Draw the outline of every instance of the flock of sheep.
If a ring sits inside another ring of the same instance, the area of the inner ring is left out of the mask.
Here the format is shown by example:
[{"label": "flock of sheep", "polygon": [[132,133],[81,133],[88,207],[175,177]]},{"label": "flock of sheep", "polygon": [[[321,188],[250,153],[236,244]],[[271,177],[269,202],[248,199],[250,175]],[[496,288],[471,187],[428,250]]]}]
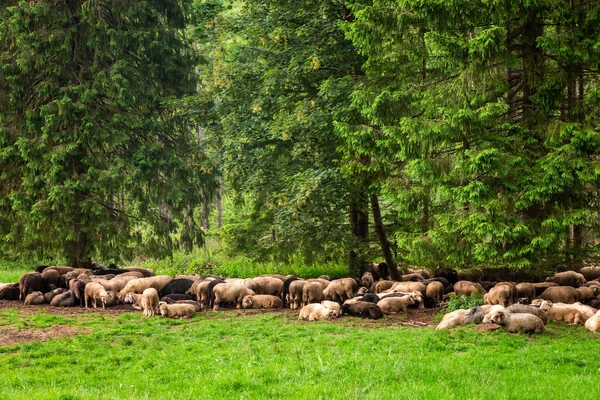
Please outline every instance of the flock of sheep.
[{"label": "flock of sheep", "polygon": [[296,277],[273,274],[245,279],[212,277],[155,275],[152,270],[138,267],[82,269],[63,266],[40,266],[33,272],[22,275],[18,283],[0,284],[0,300],[20,300],[29,305],[46,304],[58,307],[108,307],[122,303],[131,304],[146,316],[160,315],[172,318],[189,318],[199,311],[209,308],[216,310],[227,305],[248,309],[252,308],[275,309],[287,307],[293,310],[300,309],[299,318],[310,321],[331,319],[346,315],[377,319],[389,314],[406,313],[408,307],[438,307],[452,291],[457,295],[483,294],[485,304],[465,310],[459,310],[446,314],[436,329],[443,329],[471,323],[496,323],[510,332],[542,333],[548,320],[583,325],[594,333],[600,329],[600,281],[600,267],[585,267],[579,272],[571,271],[559,272],[541,282],[533,283],[495,282],[482,280],[482,274],[459,275],[453,270],[439,270],[434,273],[426,270],[406,270],[401,282],[382,279],[375,264],[372,270],[363,274],[361,278],[331,279],[325,275],[315,279],[300,279]]}]

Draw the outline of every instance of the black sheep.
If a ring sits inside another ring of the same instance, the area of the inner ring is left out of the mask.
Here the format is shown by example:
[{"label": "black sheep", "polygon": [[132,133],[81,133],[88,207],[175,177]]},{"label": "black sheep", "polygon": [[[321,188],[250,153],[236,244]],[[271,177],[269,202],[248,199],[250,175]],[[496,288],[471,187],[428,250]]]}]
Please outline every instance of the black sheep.
[{"label": "black sheep", "polygon": [[185,301],[192,300],[193,300],[192,296],[186,294],[172,293],[164,296],[160,298],[160,301],[163,301],[168,303],[169,304],[180,301],[185,300]]},{"label": "black sheep", "polygon": [[282,295],[283,307],[289,306],[288,298],[289,294],[289,287],[292,282],[298,280],[298,278],[294,277],[290,277],[284,281],[283,289],[282,291]]},{"label": "black sheep", "polygon": [[46,282],[43,277],[41,273],[34,272],[32,273],[27,273],[22,275],[20,279],[19,285],[20,295],[20,300],[24,300],[27,295],[32,292],[37,291],[44,293],[48,291]]},{"label": "black sheep", "polygon": [[378,319],[383,318],[383,313],[380,307],[375,304],[368,302],[359,301],[353,304],[345,304],[341,306],[341,313],[363,318]]},{"label": "black sheep", "polygon": [[20,292],[19,288],[19,284],[15,284],[5,287],[0,290],[0,300],[19,300]]},{"label": "black sheep", "polygon": [[193,280],[186,278],[178,278],[170,281],[164,288],[159,291],[159,297],[163,297],[170,294],[185,294],[190,288],[194,282]]}]

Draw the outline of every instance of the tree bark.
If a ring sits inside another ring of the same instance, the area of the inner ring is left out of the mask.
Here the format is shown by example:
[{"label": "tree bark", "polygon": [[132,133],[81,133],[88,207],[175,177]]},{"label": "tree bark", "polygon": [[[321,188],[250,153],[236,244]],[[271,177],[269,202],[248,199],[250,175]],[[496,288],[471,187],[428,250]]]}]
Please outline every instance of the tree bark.
[{"label": "tree bark", "polygon": [[371,204],[376,232],[377,232],[379,238],[382,251],[391,276],[393,280],[400,281],[403,279],[393,259],[389,242],[385,231],[378,199],[377,195],[372,194],[371,197]]},{"label": "tree bark", "polygon": [[361,257],[360,252],[355,251],[355,247],[363,247],[368,242],[368,228],[369,224],[368,217],[368,200],[367,196],[363,194],[351,195],[349,217],[352,235],[357,245],[349,250],[349,263],[348,267],[351,275],[361,275],[366,270],[369,263],[364,257]]}]

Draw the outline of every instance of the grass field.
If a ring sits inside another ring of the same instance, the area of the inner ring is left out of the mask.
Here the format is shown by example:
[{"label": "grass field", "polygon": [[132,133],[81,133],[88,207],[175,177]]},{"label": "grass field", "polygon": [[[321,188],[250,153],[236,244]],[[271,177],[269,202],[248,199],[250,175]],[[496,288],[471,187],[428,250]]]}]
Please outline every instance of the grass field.
[{"label": "grass field", "polygon": [[348,317],[332,322],[308,323],[296,320],[294,312],[254,313],[231,311],[202,313],[190,320],[173,321],[157,317],[145,320],[138,312],[115,315],[100,312],[74,315],[51,315],[43,308],[0,308],[0,331],[2,335],[48,329],[54,327],[78,335],[41,342],[27,342],[0,346],[2,399],[171,399],[212,398],[377,399],[381,398],[402,399],[597,399],[600,395],[597,383],[600,375],[600,340],[583,328],[551,323],[545,333],[539,336],[513,335],[501,331],[476,331],[472,326],[450,331],[436,331],[432,328],[412,328],[390,325],[389,321],[365,322]]}]

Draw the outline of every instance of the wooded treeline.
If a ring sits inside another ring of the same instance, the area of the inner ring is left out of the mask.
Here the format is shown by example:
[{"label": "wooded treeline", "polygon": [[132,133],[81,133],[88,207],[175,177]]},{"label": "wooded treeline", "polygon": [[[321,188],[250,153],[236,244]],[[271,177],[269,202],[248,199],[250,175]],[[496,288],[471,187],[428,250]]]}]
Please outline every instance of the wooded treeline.
[{"label": "wooded treeline", "polygon": [[418,1],[188,1],[45,0],[37,2],[7,1],[0,12],[0,233],[5,251],[61,252],[75,263],[121,256],[140,248],[146,251],[200,245],[218,186],[226,203],[219,235],[226,250],[260,258],[314,262],[347,261],[356,272],[363,261],[374,258],[425,266],[526,268],[578,262],[597,254],[600,189],[600,138],[598,127],[600,104],[600,3],[588,0]]}]

